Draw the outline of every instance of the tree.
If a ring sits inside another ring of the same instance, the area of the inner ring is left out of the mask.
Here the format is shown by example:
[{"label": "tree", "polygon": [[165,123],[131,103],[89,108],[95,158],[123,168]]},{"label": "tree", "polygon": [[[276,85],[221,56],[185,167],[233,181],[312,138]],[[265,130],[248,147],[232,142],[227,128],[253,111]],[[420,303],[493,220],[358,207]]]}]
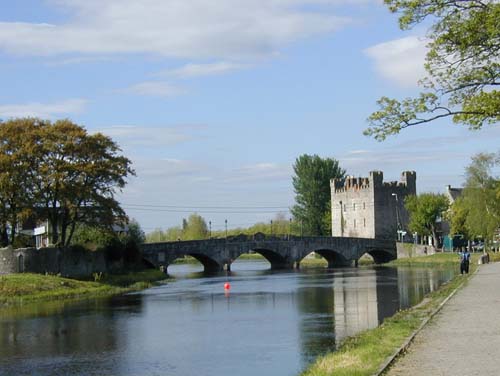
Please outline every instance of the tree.
[{"label": "tree", "polygon": [[[472,162],[466,169],[466,182],[460,199],[457,203],[457,207],[462,211],[467,213],[464,223],[464,226],[470,238],[479,237],[483,238],[487,244],[493,239],[496,232],[500,227],[500,178],[492,176],[492,169],[496,166],[500,166],[500,153],[481,153],[472,157]],[[457,213],[456,218],[453,219],[458,222],[460,218],[460,213]]]},{"label": "tree", "polygon": [[19,220],[35,214],[40,220],[49,220],[53,244],[69,245],[77,224],[86,224],[90,226],[110,226],[117,220],[126,221],[126,215],[114,197],[117,190],[121,190],[126,184],[126,176],[134,174],[130,160],[121,155],[119,147],[110,138],[99,133],[91,135],[82,127],[67,120],[60,120],[53,123],[32,118],[10,120],[0,124],[0,235],[3,236],[8,223],[12,230],[10,242],[14,240],[16,224]]},{"label": "tree", "polygon": [[339,165],[337,160],[330,158],[321,158],[316,155],[311,156],[304,154],[297,158],[293,167],[295,174],[293,177],[293,185],[296,196],[296,204],[292,209],[292,213],[296,221],[301,223],[304,233],[308,235],[326,235],[330,234],[331,220],[325,221],[325,217],[329,217],[331,195],[330,188],[330,179],[337,178],[344,178],[346,172]]},{"label": "tree", "polygon": [[197,240],[206,239],[208,236],[208,227],[204,218],[199,215],[195,213],[191,214],[187,220],[183,220],[183,224],[182,239],[185,240]]},{"label": "tree", "polygon": [[450,223],[450,233],[453,235],[463,235],[466,239],[470,239],[471,237],[468,230],[467,221],[469,214],[468,208],[465,204],[463,197],[458,197],[455,201],[451,206],[448,216]]},{"label": "tree", "polygon": [[0,242],[2,246],[14,243],[17,235],[16,230],[18,224],[32,215],[34,206],[33,195],[33,179],[34,155],[32,147],[37,141],[35,130],[44,123],[35,119],[22,119],[15,121],[0,122]]},{"label": "tree", "polygon": [[132,242],[137,246],[145,242],[146,238],[146,236],[140,225],[138,221],[134,219],[133,218],[130,222],[129,220],[128,229],[128,233],[126,237],[126,241],[128,242]]},{"label": "tree", "polygon": [[380,141],[391,135],[399,133],[402,129],[416,125],[428,123],[441,118],[450,118],[456,123],[466,125],[471,129],[480,129],[485,124],[493,124],[500,120],[500,92],[496,89],[500,83],[500,3],[495,0],[448,0],[384,0],[391,12],[399,14],[400,29],[409,29],[431,17],[433,23],[427,35],[429,41],[425,67],[428,76],[420,82],[425,90],[416,98],[407,98],[401,101],[383,97],[377,102],[380,108],[368,118],[370,127],[363,132]]},{"label": "tree", "polygon": [[36,200],[40,205],[43,217],[48,219],[52,232],[52,243],[66,245],[70,243],[77,223],[84,223],[90,226],[105,226],[110,227],[116,221],[126,222],[126,215],[114,197],[117,189],[121,190],[126,184],[125,178],[129,175],[134,175],[130,160],[119,154],[120,148],[110,138],[99,133],[89,135],[84,128],[67,120],[60,120],[52,124],[48,124],[40,129],[42,144],[38,146],[39,162],[35,181],[36,193]]},{"label": "tree", "polygon": [[433,237],[434,245],[437,247],[439,243],[436,224],[438,219],[442,217],[444,212],[448,210],[449,206],[448,198],[444,194],[424,193],[416,196],[412,195],[405,197],[405,206],[410,216],[409,227],[410,231],[419,233],[420,234]]},{"label": "tree", "polygon": [[77,245],[82,246],[93,251],[101,249],[105,249],[114,245],[119,242],[118,235],[112,231],[110,229],[96,226],[92,226],[85,224],[79,224],[75,226],[74,234],[71,240],[71,245],[73,246]]}]

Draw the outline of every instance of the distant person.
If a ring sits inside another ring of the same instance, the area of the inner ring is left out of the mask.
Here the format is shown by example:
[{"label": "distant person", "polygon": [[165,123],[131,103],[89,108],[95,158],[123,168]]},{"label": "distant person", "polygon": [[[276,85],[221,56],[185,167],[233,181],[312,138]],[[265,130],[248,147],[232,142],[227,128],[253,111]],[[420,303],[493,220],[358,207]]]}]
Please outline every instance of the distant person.
[{"label": "distant person", "polygon": [[461,274],[465,274],[464,273],[468,274],[469,272],[470,257],[470,253],[466,247],[464,251],[463,249],[459,254],[460,258],[460,270]]}]

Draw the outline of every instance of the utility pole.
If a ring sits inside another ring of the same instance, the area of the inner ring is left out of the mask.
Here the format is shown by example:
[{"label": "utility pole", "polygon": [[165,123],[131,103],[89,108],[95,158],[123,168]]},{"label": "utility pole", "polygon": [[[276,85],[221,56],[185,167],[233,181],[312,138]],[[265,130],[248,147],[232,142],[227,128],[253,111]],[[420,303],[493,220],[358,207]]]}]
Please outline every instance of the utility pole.
[{"label": "utility pole", "polygon": [[212,237],[211,230],[211,221],[209,221],[209,239],[213,238]]},{"label": "utility pole", "polygon": [[395,197],[396,205],[396,210],[397,228],[397,240],[400,241],[401,228],[400,224],[399,215],[399,203],[398,196],[396,193],[392,193],[392,197],[393,195]]},{"label": "utility pole", "polygon": [[342,201],[339,201],[340,205],[340,221],[341,233],[341,237],[345,236],[344,235],[344,225],[343,212]]},{"label": "utility pole", "polygon": [[225,219],[225,237],[227,240],[227,219]]}]

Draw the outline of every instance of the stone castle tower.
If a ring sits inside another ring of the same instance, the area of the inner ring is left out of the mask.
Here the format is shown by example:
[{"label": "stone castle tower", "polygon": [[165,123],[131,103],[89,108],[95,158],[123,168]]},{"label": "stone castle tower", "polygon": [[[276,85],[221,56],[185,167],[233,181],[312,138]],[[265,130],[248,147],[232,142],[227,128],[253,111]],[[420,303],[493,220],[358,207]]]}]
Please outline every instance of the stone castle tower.
[{"label": "stone castle tower", "polygon": [[404,205],[404,198],[409,195],[416,195],[416,173],[412,171],[406,171],[402,173],[400,182],[383,182],[383,173],[379,171],[371,171],[369,178],[349,177],[342,179],[331,179],[332,236],[370,238],[397,238],[397,229],[406,231],[409,217]]}]

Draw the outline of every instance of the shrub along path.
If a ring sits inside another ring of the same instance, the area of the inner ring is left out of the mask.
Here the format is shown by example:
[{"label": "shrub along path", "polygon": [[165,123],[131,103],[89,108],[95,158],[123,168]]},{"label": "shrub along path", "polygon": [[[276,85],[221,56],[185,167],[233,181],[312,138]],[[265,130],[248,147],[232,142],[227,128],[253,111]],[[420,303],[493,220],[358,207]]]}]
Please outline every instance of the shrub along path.
[{"label": "shrub along path", "polygon": [[454,295],[442,309],[424,328],[415,338],[405,355],[398,359],[384,375],[394,376],[407,375],[499,375],[500,343],[500,321],[498,317],[500,310],[500,262],[481,266],[476,274],[469,280],[467,284]]}]

